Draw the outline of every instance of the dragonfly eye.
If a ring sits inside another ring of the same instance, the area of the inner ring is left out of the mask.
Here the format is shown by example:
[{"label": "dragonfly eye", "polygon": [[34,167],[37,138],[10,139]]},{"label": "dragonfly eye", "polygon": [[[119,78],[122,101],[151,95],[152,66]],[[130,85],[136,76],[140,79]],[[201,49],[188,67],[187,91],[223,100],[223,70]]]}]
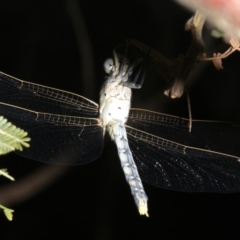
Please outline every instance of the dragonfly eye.
[{"label": "dragonfly eye", "polygon": [[113,59],[110,58],[105,61],[103,67],[104,65],[104,68],[105,72],[109,74],[113,69],[114,68]]}]

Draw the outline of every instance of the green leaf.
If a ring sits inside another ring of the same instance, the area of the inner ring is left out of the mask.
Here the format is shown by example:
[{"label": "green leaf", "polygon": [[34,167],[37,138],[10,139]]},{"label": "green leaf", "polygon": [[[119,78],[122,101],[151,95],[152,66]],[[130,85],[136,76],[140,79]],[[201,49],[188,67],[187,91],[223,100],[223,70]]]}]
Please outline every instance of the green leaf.
[{"label": "green leaf", "polygon": [[23,147],[28,147],[30,146],[28,142],[31,140],[29,139],[31,138],[27,137],[27,132],[17,127],[11,123],[7,121],[8,120],[1,116],[0,117],[0,155],[8,153],[12,151],[17,150],[22,151]]},{"label": "green leaf", "polygon": [[2,205],[0,205],[0,208],[4,210],[3,211],[5,215],[9,221],[12,221],[13,217],[13,214],[14,210],[8,208]]},{"label": "green leaf", "polygon": [[[8,153],[12,151],[17,150],[22,151],[23,147],[28,147],[30,146],[28,142],[31,140],[28,136],[27,138],[27,132],[17,127],[11,123],[7,121],[4,117],[0,116],[0,155]],[[8,208],[2,205],[0,205],[0,209],[3,209],[3,211],[5,215],[10,222],[13,218],[13,214],[14,210]],[[6,169],[0,169],[0,175],[4,176],[8,178],[13,181],[14,181],[14,177],[10,176]]]},{"label": "green leaf", "polygon": [[10,175],[9,174],[7,171],[7,169],[0,169],[0,177],[2,175],[11,180],[14,181],[15,179]]}]

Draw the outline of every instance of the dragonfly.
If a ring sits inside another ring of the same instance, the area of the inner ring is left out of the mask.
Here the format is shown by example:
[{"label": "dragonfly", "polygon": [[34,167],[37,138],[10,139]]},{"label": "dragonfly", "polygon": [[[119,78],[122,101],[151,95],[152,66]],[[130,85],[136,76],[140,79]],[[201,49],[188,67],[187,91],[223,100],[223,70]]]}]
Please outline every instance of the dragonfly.
[{"label": "dragonfly", "polygon": [[[240,173],[239,144],[240,129],[239,125],[224,122],[212,121],[193,120],[193,129],[190,134],[188,124],[190,120],[179,117],[142,109],[130,108],[132,89],[141,89],[144,80],[139,81],[131,75],[139,61],[131,63],[125,58],[121,59],[115,51],[112,58],[105,61],[104,66],[107,76],[100,92],[100,104],[97,103],[77,94],[21,80],[4,73],[0,71],[0,113],[10,121],[28,132],[31,139],[30,148],[17,153],[27,158],[51,164],[80,165],[89,163],[97,159],[103,151],[105,132],[108,132],[111,138],[116,144],[121,165],[140,215],[148,216],[148,198],[143,186],[142,181],[160,188],[185,192],[219,192],[224,193],[240,191]],[[222,148],[219,153],[217,147]]]}]

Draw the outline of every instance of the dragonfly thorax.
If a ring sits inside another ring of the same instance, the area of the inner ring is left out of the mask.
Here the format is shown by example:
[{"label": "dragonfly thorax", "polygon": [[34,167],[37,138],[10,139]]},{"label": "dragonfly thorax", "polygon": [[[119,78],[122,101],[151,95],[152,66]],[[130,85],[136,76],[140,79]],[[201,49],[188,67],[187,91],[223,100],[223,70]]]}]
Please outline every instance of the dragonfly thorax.
[{"label": "dragonfly thorax", "polygon": [[106,82],[103,87],[100,94],[100,109],[99,107],[100,118],[102,121],[104,127],[105,127],[110,123],[117,120],[118,121],[124,124],[125,124],[128,118],[130,106],[131,98],[131,89],[122,85],[123,84],[118,84],[117,86],[112,82]]},{"label": "dragonfly thorax", "polygon": [[118,60],[116,53],[114,51],[114,59],[107,59],[104,64],[105,72],[109,75],[102,88],[100,92],[100,105],[99,109],[100,119],[103,125],[104,130],[109,124],[115,123],[116,121],[120,124],[125,124],[128,118],[131,102],[131,94],[132,96],[131,88],[125,83],[129,81],[130,74],[131,76],[131,71],[129,71],[129,66],[128,61],[124,61],[121,66]]}]

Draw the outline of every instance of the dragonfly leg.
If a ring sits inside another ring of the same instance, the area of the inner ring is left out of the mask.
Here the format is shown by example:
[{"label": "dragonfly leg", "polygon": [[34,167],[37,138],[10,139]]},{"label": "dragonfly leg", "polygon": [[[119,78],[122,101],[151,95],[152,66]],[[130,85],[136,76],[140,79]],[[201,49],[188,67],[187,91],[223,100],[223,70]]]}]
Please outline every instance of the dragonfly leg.
[{"label": "dragonfly leg", "polygon": [[[127,79],[130,79],[126,82],[122,84],[126,87],[128,87],[132,89],[140,89],[142,87],[145,77],[145,71],[142,67],[136,74],[133,79],[132,81],[130,78]],[[133,65],[129,68],[128,73],[127,71],[128,76],[131,76],[133,71],[133,68],[138,65],[141,60],[142,62],[141,58],[138,62],[137,60],[135,64],[134,62]]]}]

